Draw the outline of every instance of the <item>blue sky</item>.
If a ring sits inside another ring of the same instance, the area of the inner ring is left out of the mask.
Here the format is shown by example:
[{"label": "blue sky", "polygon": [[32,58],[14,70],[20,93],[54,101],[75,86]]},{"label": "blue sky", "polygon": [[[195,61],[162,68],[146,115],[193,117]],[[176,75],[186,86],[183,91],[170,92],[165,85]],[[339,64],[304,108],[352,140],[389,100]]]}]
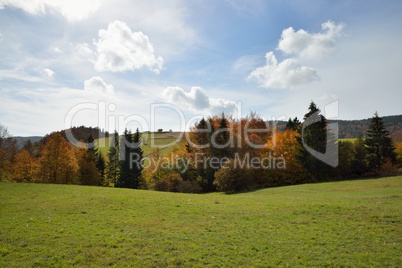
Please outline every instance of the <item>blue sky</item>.
[{"label": "blue sky", "polygon": [[107,1],[97,0],[49,1],[0,0],[0,123],[8,128],[10,133],[17,136],[42,135],[74,125],[89,125],[122,132],[125,127],[143,130],[167,129],[184,130],[201,117],[224,112],[235,117],[244,116],[252,111],[267,119],[287,119],[295,116],[302,117],[312,99],[329,118],[346,119],[370,118],[377,110],[380,116],[402,114],[402,83],[400,77],[402,66],[402,18],[402,1],[386,1],[229,1],[133,1],[129,0]]}]

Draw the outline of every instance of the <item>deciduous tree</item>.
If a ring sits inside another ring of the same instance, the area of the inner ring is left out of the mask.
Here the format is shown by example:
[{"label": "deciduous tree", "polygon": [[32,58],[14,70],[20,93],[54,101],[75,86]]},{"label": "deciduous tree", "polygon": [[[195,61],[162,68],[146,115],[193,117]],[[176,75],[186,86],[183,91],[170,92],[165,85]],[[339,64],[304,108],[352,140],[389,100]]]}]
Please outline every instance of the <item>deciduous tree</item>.
[{"label": "deciduous tree", "polygon": [[41,152],[40,163],[40,178],[42,182],[53,183],[61,183],[68,184],[73,183],[78,169],[78,162],[75,156],[75,150],[72,145],[65,140],[59,133],[54,133],[56,134],[49,135],[45,144]]},{"label": "deciduous tree", "polygon": [[27,150],[22,150],[22,151],[16,154],[13,160],[13,163],[11,167],[11,175],[10,175],[12,180],[18,182],[35,182],[39,169],[39,165],[37,159],[34,159]]}]

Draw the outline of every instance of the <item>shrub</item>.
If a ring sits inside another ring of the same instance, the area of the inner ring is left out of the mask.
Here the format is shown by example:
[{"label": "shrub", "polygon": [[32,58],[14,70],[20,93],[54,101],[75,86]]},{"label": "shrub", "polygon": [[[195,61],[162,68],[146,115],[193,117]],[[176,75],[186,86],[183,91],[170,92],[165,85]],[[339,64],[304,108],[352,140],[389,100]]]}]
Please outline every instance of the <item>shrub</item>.
[{"label": "shrub", "polygon": [[222,166],[215,174],[215,179],[214,184],[219,192],[220,191],[228,193],[232,193],[246,190],[250,188],[252,183],[251,174],[252,170],[245,168],[238,168],[234,166],[234,161],[231,159]]}]

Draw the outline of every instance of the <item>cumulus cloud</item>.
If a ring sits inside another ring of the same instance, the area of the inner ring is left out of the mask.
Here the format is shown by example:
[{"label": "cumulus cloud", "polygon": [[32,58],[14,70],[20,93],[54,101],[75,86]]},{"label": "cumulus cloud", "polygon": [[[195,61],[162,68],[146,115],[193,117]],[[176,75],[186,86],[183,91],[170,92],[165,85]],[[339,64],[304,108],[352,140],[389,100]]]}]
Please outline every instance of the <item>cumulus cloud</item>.
[{"label": "cumulus cloud", "polygon": [[130,71],[146,68],[158,74],[163,68],[163,64],[164,62],[162,57],[156,57],[154,53],[154,49],[148,37],[141,32],[132,32],[126,23],[116,20],[108,25],[107,30],[103,29],[99,30],[99,40],[94,42],[97,49],[98,57],[94,67],[98,71],[110,71],[115,72]]},{"label": "cumulus cloud", "polygon": [[297,59],[290,58],[283,61],[279,63],[276,58],[272,51],[266,54],[266,65],[265,65],[254,70],[248,77],[248,79],[256,79],[262,87],[271,88],[291,88],[300,85],[310,83],[316,80],[320,80],[317,71],[318,70],[301,65]]},{"label": "cumulus cloud", "polygon": [[114,93],[114,89],[113,85],[110,85],[104,82],[102,78],[98,77],[93,77],[84,81],[84,90],[88,92],[101,93],[108,94],[112,94]]},{"label": "cumulus cloud", "polygon": [[41,73],[43,76],[50,78],[54,77],[55,73],[53,70],[46,68],[42,70]]},{"label": "cumulus cloud", "polygon": [[72,22],[82,20],[87,18],[91,14],[98,10],[99,6],[99,0],[71,0],[67,1],[59,0],[37,0],[33,1],[17,0],[0,0],[0,9],[4,9],[6,7],[10,7],[19,8],[28,13],[34,15],[45,14],[49,12],[55,12],[60,14],[68,20]]},{"label": "cumulus cloud", "polygon": [[277,49],[285,53],[294,55],[294,57],[285,59],[279,63],[272,50],[265,55],[266,61],[265,65],[257,68],[251,72],[247,79],[255,79],[262,87],[269,88],[292,88],[319,80],[320,78],[316,69],[310,67],[304,66],[305,61],[314,60],[319,60],[328,55],[336,49],[336,38],[340,37],[345,26],[344,24],[335,24],[332,20],[322,24],[323,32],[311,34],[301,29],[296,32],[291,26],[283,31]]},{"label": "cumulus cloud", "polygon": [[320,59],[326,56],[332,52],[336,47],[336,39],[342,35],[343,29],[346,26],[343,24],[336,24],[331,21],[329,21],[322,24],[323,33],[313,33],[311,34],[306,31],[301,29],[296,32],[291,26],[283,31],[277,49],[282,51],[286,54],[294,54],[301,58],[308,59]]},{"label": "cumulus cloud", "polygon": [[184,91],[181,87],[168,87],[163,91],[162,95],[165,100],[166,101],[187,110],[196,111],[208,111],[212,113],[219,113],[224,112],[229,113],[233,113],[236,111],[237,105],[235,102],[229,100],[221,99],[210,98],[202,87],[192,87],[189,92]]}]

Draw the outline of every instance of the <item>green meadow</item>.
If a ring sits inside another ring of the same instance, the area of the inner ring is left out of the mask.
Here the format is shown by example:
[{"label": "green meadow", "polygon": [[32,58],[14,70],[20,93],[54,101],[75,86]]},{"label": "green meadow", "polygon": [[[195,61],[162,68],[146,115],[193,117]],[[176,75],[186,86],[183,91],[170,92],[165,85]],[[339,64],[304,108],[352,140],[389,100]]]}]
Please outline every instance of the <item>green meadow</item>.
[{"label": "green meadow", "polygon": [[[141,147],[144,153],[144,156],[151,154],[158,147],[161,151],[161,155],[165,156],[170,151],[176,147],[179,147],[182,143],[180,136],[181,132],[165,132],[161,133],[141,133],[142,143]],[[95,143],[101,152],[106,155],[109,149],[109,137],[104,138],[95,139]]]},{"label": "green meadow", "polygon": [[67,185],[0,183],[0,267],[63,267],[67,266],[86,267],[113,266],[119,267],[402,267],[402,176],[386,178],[288,186],[230,195],[215,193],[198,195],[124,189]]},{"label": "green meadow", "polygon": [[343,139],[338,139],[338,141],[347,142],[355,143],[354,142],[358,139],[356,138],[341,138]]}]

